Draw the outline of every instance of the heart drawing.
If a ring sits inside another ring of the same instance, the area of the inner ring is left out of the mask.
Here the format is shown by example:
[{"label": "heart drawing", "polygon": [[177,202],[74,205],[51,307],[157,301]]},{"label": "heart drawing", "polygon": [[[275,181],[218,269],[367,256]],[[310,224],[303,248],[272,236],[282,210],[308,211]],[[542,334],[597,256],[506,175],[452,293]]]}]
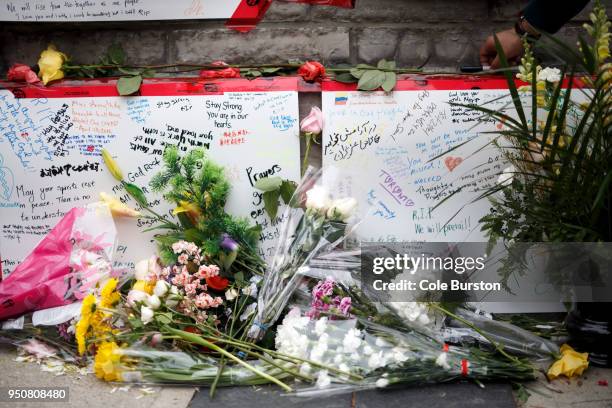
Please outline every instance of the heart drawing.
[{"label": "heart drawing", "polygon": [[448,170],[452,172],[458,165],[462,163],[463,159],[460,157],[455,157],[449,156],[444,159],[444,163]]}]

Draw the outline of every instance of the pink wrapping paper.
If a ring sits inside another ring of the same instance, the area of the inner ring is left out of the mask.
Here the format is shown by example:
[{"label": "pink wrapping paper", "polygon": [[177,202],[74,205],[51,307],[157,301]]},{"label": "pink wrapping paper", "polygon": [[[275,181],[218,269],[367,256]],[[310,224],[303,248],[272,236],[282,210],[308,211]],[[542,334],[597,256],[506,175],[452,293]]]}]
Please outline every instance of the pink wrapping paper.
[{"label": "pink wrapping paper", "polygon": [[109,277],[112,272],[112,258],[116,237],[116,229],[107,205],[97,203],[71,209],[16,269],[0,283],[0,320],[17,317],[28,312],[69,304],[80,300],[95,287],[96,283]]}]

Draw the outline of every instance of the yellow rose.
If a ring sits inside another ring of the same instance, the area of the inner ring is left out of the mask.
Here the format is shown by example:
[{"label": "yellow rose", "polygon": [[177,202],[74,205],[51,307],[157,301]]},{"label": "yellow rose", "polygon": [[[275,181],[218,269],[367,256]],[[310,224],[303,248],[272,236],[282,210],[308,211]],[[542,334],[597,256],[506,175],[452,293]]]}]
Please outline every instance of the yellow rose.
[{"label": "yellow rose", "polygon": [[50,81],[62,79],[64,77],[64,73],[61,68],[63,64],[67,59],[67,57],[64,53],[57,51],[53,45],[49,45],[47,50],[42,51],[38,62],[39,68],[39,75],[45,85]]},{"label": "yellow rose", "polygon": [[549,369],[547,375],[550,380],[552,380],[562,375],[564,375],[569,378],[581,375],[588,366],[588,353],[578,353],[573,348],[566,344],[565,344],[560,347],[561,354],[561,358],[554,362]]}]

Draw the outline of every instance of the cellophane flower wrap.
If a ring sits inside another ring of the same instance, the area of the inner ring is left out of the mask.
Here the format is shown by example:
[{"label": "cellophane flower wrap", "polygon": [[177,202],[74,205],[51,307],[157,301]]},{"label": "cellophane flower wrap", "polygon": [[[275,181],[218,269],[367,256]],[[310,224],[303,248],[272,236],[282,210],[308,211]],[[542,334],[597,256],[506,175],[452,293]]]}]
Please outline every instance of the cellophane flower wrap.
[{"label": "cellophane flower wrap", "polygon": [[294,291],[299,285],[304,272],[308,269],[309,261],[316,256],[330,251],[343,243],[357,223],[354,214],[357,204],[353,197],[338,197],[332,200],[329,192],[323,184],[322,171],[309,167],[293,195],[283,217],[284,221],[280,229],[280,233],[274,255],[265,273],[263,283],[258,296],[256,317],[249,331],[249,338],[261,339],[269,327],[278,319]]},{"label": "cellophane flower wrap", "polygon": [[97,284],[110,276],[112,268],[112,258],[116,242],[116,229],[108,205],[95,203],[71,209],[15,270],[0,283],[0,320],[19,316],[29,312],[65,305],[82,300]]}]

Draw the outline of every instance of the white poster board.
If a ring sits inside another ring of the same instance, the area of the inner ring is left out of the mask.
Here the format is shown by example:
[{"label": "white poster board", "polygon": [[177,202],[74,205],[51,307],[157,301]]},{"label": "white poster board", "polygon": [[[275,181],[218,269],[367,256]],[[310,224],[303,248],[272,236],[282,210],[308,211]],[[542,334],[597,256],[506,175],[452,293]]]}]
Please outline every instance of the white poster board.
[{"label": "white poster board", "polygon": [[[476,81],[472,79],[433,79],[399,81],[395,92],[351,92],[348,85],[333,83],[324,84],[322,103],[325,124],[322,142],[322,157],[325,179],[330,191],[357,198],[361,220],[356,232],[358,240],[372,242],[424,241],[429,242],[484,242],[488,240],[480,230],[479,219],[488,213],[490,206],[488,199],[475,200],[488,187],[496,184],[500,173],[508,166],[497,148],[491,145],[483,148],[495,134],[489,133],[505,129],[504,124],[491,120],[481,121],[479,112],[455,106],[449,103],[486,105],[489,109],[509,108],[512,102],[504,79]],[[484,308],[492,312],[560,311],[561,304],[542,303],[521,305],[512,301],[512,295],[508,294],[508,302],[487,303]],[[521,290],[534,291],[534,285],[525,278]],[[469,142],[441,157],[437,157],[469,140]],[[523,94],[525,106],[529,104],[529,94]],[[445,197],[455,192],[446,202]]]},{"label": "white poster board", "polygon": [[[278,230],[278,218],[272,223],[263,209],[261,194],[253,186],[257,178],[273,175],[299,182],[300,175],[297,82],[294,77],[271,82],[266,80],[237,80],[239,91],[223,92],[223,84],[216,84],[212,94],[184,95],[185,88],[202,90],[203,85],[184,82],[143,85],[143,93],[167,93],[176,90],[178,96],[90,97],[62,97],[16,98],[9,90],[0,90],[0,254],[4,274],[9,273],[23,259],[70,208],[98,200],[99,193],[103,191],[125,200],[132,207],[135,203],[105,168],[100,153],[103,147],[115,155],[127,181],[146,188],[150,179],[159,169],[164,146],[169,144],[176,145],[184,152],[194,147],[204,147],[212,160],[225,167],[232,189],[226,209],[232,214],[245,217],[253,224],[258,223],[264,226],[260,241],[261,256],[270,257]],[[117,266],[127,266],[154,253],[153,233],[142,233],[150,224],[144,219],[117,220],[119,238],[116,256]],[[101,94],[114,92],[114,83],[87,87],[70,84],[55,89],[69,95],[94,93]],[[147,189],[147,198],[158,213],[167,214],[174,206]]]},{"label": "white poster board", "polygon": [[231,17],[238,18],[255,18],[261,9],[265,10],[265,1],[254,2],[242,0],[122,0],[5,0],[0,7],[0,21],[42,22],[99,21],[173,20],[182,19],[227,19]]}]

